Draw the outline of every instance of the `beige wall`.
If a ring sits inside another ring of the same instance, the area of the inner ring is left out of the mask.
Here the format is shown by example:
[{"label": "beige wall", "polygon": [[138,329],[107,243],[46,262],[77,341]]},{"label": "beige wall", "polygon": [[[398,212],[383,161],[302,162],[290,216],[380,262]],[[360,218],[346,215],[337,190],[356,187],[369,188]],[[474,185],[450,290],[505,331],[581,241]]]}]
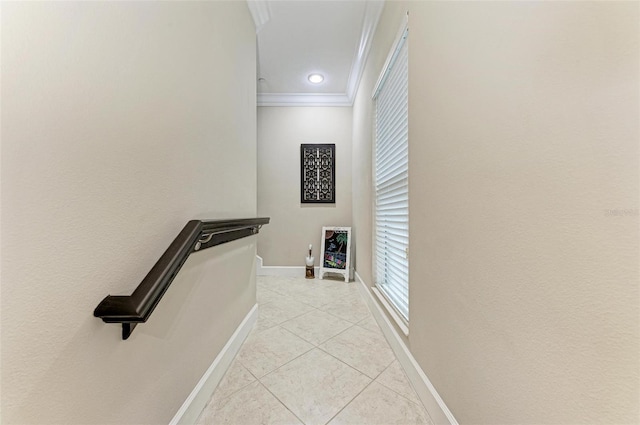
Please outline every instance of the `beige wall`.
[{"label": "beige wall", "polygon": [[129,340],[121,341],[119,325],[105,324],[91,315],[97,303],[108,294],[130,294],[187,221],[193,218],[251,217],[256,215],[255,32],[245,2],[107,2],[3,3],[2,8],[2,327],[2,424],[168,423],[255,302],[255,236],[193,254],[146,324],[139,325]]},{"label": "beige wall", "polygon": [[[638,3],[575,2],[410,2],[410,108],[410,349],[460,423],[639,423],[639,409],[638,185],[639,47]],[[368,137],[367,105],[370,88],[364,79],[354,111],[354,133]],[[359,239],[370,223],[365,200],[354,204],[354,225]],[[371,259],[366,240],[357,239],[358,272],[366,277]],[[388,2],[380,25],[400,25],[402,5]],[[365,142],[354,136],[354,175],[370,169],[370,157],[358,163],[358,151],[367,152]],[[375,48],[387,50],[396,32],[386,31],[384,40],[377,38]],[[368,184],[354,180],[354,193]],[[368,63],[380,72],[380,60]]]},{"label": "beige wall", "polygon": [[387,1],[377,27],[353,106],[353,119],[352,192],[359,195],[353,197],[353,214],[355,249],[355,262],[358,273],[365,282],[373,282],[372,271],[372,259],[371,255],[373,227],[372,219],[373,205],[373,174],[372,167],[373,163],[374,129],[375,124],[373,120],[375,110],[371,98],[373,90],[408,8],[408,1]]},{"label": "beige wall", "polygon": [[[258,253],[263,259],[265,266],[303,266],[309,243],[314,245],[315,262],[318,266],[322,226],[351,226],[351,193],[352,107],[259,107],[258,112],[258,215],[271,217],[271,223],[263,228],[259,236]],[[336,204],[300,204],[300,145],[304,143],[336,143]]]}]

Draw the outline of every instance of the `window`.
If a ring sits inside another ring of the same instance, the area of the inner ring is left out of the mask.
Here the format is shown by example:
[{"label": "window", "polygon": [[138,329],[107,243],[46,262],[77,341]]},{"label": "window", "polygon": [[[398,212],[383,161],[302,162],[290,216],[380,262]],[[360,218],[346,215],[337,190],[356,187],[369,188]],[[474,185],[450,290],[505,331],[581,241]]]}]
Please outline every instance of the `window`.
[{"label": "window", "polygon": [[375,104],[375,163],[374,168],[375,182],[375,275],[376,285],[401,315],[408,321],[409,304],[408,291],[409,272],[408,263],[409,224],[408,171],[408,27],[405,21],[378,81],[373,97]]}]

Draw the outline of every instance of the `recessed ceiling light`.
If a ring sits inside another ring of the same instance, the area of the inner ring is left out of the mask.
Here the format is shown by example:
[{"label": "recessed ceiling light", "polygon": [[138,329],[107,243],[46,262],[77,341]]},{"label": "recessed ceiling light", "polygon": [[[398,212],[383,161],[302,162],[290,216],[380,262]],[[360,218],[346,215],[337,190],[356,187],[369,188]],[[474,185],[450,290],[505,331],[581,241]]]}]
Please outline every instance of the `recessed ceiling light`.
[{"label": "recessed ceiling light", "polygon": [[324,79],[323,75],[319,74],[311,74],[308,76],[308,80],[312,83],[317,84],[321,83]]}]

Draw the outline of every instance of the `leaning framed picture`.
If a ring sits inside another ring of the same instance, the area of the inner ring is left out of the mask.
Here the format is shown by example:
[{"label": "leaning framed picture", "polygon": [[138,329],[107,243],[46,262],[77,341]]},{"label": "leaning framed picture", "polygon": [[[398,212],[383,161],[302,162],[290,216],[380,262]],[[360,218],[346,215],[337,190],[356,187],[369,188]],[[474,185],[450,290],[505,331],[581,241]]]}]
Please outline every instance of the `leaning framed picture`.
[{"label": "leaning framed picture", "polygon": [[347,283],[350,277],[351,243],[351,227],[323,227],[322,232],[321,252],[322,254],[319,272],[319,278],[323,279],[325,273],[334,273],[342,275]]}]

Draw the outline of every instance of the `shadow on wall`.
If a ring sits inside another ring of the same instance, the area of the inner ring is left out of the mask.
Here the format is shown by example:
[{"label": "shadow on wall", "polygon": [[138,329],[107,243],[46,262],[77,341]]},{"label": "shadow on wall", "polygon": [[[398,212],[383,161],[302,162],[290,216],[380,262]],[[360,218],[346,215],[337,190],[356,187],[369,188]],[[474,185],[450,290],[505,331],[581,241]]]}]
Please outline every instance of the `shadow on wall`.
[{"label": "shadow on wall", "polygon": [[[145,420],[139,413],[140,407],[162,399],[170,392],[171,402],[158,407],[161,417],[172,418],[222,347],[215,344],[216,339],[226,342],[230,335],[223,335],[228,328],[232,333],[237,325],[229,326],[229,320],[234,317],[254,288],[255,240],[251,242],[236,241],[191,255],[147,322],[139,324],[128,340],[121,340],[121,324],[107,324],[91,315],[93,305],[88,305],[86,318],[43,376],[38,379],[38,383],[57,383],[54,387],[50,385],[37,385],[25,392],[18,406],[11,408],[13,417],[24,423],[42,423],[43,411],[49,412],[50,423],[137,423]],[[188,363],[178,363],[185,352],[197,353]],[[237,282],[248,282],[241,292],[228,286],[237,286]],[[171,371],[177,364],[181,369],[180,375]],[[238,261],[252,266],[237,268]],[[76,417],[69,417],[69,412],[75,412]],[[195,330],[201,337],[193,338]],[[135,394],[129,388],[138,388]],[[85,406],[93,406],[89,412]]]},{"label": "shadow on wall", "polygon": [[336,208],[336,204],[305,204],[301,203],[300,206],[302,208],[312,208],[316,209],[329,208],[334,209]]}]

